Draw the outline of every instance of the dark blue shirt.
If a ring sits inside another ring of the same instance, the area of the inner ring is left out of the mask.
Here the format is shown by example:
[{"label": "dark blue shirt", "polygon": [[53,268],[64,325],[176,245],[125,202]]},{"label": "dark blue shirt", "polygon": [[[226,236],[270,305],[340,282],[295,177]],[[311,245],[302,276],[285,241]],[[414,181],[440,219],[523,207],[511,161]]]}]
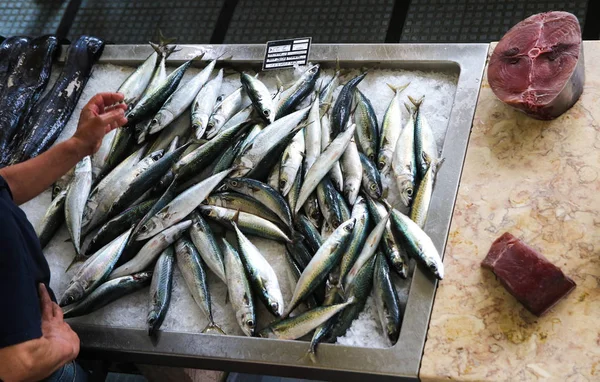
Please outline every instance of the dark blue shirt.
[{"label": "dark blue shirt", "polygon": [[47,286],[52,299],[55,300],[53,293],[49,288],[50,271],[35,231],[25,214],[13,201],[11,192],[4,179],[0,176],[0,303],[2,307],[0,317],[0,348],[6,347],[41,337],[41,313],[38,292],[38,284],[43,282]]}]

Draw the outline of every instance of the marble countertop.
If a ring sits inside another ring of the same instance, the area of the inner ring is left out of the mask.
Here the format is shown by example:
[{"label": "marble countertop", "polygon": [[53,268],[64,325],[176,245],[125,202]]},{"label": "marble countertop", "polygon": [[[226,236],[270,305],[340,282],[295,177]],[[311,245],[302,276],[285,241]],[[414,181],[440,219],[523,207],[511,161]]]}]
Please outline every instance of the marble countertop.
[{"label": "marble countertop", "polygon": [[[587,381],[600,379],[600,123],[600,71],[596,69],[600,56],[600,42],[584,42],[586,76],[584,93],[572,109],[554,121],[537,121],[503,104],[496,98],[484,77],[474,120],[444,259],[446,278],[439,284],[434,305],[420,373],[422,381],[528,380]],[[541,318],[532,315],[505,290],[490,271],[479,267],[493,241],[507,231],[522,239],[559,267],[578,284],[576,289]]]}]

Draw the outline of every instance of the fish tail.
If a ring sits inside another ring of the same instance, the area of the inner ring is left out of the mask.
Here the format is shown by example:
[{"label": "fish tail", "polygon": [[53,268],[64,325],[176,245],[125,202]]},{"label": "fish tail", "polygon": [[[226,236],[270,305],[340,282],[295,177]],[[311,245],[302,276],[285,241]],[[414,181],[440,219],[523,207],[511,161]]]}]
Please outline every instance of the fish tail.
[{"label": "fish tail", "polygon": [[202,331],[203,334],[209,334],[213,331],[217,333],[217,334],[226,335],[226,334],[215,322],[211,320],[211,321]]},{"label": "fish tail", "polygon": [[405,102],[405,104],[404,102],[405,107],[409,113],[409,114],[414,115],[416,111],[416,108],[413,107],[413,105],[409,104]]},{"label": "fish tail", "polygon": [[164,36],[161,29],[159,27],[158,31],[159,37],[159,44],[162,46],[166,46],[166,45],[174,43],[176,40],[176,38],[175,37],[169,38]]},{"label": "fish tail", "polygon": [[401,92],[407,88],[410,84],[410,82],[407,83],[403,85],[394,85],[387,83],[388,87],[397,94]]},{"label": "fish tail", "polygon": [[424,100],[425,96],[420,97],[422,98],[417,99],[411,96],[408,96],[409,99],[417,109],[419,108]]},{"label": "fish tail", "polygon": [[299,362],[303,362],[308,358],[313,363],[317,363],[316,352],[316,344],[313,345],[311,341],[309,348],[306,353],[297,360]]}]

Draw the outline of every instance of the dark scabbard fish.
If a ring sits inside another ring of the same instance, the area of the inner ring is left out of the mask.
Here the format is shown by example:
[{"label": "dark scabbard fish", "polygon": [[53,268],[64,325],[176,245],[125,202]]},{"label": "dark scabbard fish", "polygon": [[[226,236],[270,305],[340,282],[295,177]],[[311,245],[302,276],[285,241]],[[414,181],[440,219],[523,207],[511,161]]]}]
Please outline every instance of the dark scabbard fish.
[{"label": "dark scabbard fish", "polygon": [[7,74],[6,81],[0,102],[0,151],[2,159],[2,163],[6,163],[9,158],[8,154],[14,136],[16,145],[18,138],[25,134],[25,130],[18,130],[47,84],[50,77],[52,63],[58,44],[58,39],[54,36],[43,36],[33,40],[21,53],[12,67]]},{"label": "dark scabbard fish", "polygon": [[64,67],[53,87],[33,108],[23,127],[25,133],[13,154],[11,164],[19,163],[36,156],[45,151],[55,142],[67,123],[91,74],[93,66],[101,56],[104,46],[104,41],[95,37],[87,36],[81,36],[69,49]]},{"label": "dark scabbard fish", "polygon": [[31,40],[27,37],[17,36],[6,38],[0,45],[0,93],[1,95],[7,82],[7,78],[10,73],[10,68],[14,65],[24,49],[27,48]]}]

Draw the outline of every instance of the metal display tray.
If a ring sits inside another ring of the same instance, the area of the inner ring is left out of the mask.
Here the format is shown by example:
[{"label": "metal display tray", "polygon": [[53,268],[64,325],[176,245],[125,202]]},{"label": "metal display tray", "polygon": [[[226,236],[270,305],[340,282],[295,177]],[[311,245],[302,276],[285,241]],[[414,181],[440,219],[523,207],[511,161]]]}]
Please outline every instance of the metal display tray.
[{"label": "metal display tray", "polygon": [[[77,324],[72,325],[81,338],[82,357],[116,361],[233,371],[251,373],[334,380],[358,380],[369,376],[400,380],[417,380],[437,283],[434,278],[417,267],[413,276],[399,339],[395,346],[385,349],[362,348],[328,344],[320,344],[318,364],[302,358],[307,349],[307,342],[162,331],[154,341],[149,337],[146,330]],[[456,91],[443,146],[444,168],[438,175],[425,230],[431,237],[438,250],[443,253],[447,238],[488,49],[488,44],[375,44],[363,45],[349,44],[327,45],[313,44],[309,60],[333,67],[338,59],[341,67],[373,66],[414,70],[441,70],[459,73]],[[205,51],[203,60],[223,57],[224,64],[260,66],[264,55],[265,45],[179,45],[180,50],[170,56],[169,64],[178,64]],[[99,62],[120,65],[138,65],[152,52],[149,45],[107,45]]]}]

